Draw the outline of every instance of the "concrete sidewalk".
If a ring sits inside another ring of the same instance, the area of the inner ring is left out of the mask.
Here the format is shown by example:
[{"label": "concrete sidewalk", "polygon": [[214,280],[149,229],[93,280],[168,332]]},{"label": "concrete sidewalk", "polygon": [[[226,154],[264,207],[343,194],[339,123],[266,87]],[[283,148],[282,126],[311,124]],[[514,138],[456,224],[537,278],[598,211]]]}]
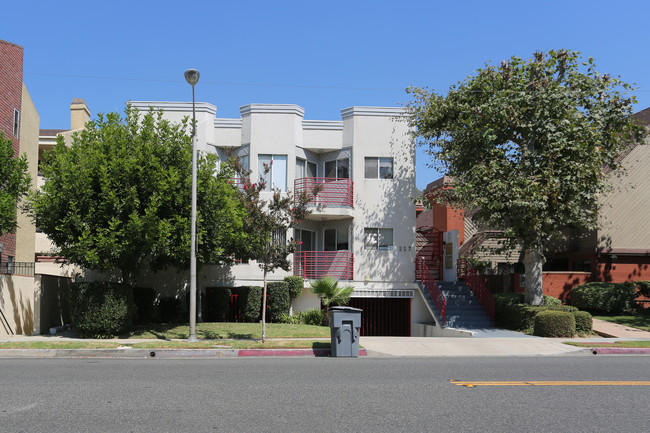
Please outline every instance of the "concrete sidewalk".
[{"label": "concrete sidewalk", "polygon": [[644,331],[639,329],[613,323],[597,319],[593,319],[593,328],[594,332],[604,337],[609,338],[643,339],[650,339],[650,332]]}]

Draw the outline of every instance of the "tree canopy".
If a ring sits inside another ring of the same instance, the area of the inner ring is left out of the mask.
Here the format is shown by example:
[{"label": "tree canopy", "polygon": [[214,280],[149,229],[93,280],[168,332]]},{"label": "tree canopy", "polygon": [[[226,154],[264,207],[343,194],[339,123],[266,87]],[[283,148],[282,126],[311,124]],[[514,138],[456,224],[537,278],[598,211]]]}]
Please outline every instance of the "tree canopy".
[{"label": "tree canopy", "polygon": [[461,206],[473,212],[473,217],[486,225],[503,229],[509,244],[522,246],[525,254],[527,302],[535,304],[542,303],[541,268],[544,261],[544,250],[551,238],[562,238],[562,230],[568,227],[591,229],[597,226],[598,196],[609,189],[608,173],[620,167],[619,155],[632,143],[642,143],[646,129],[635,123],[631,115],[635,99],[631,94],[633,87],[619,78],[599,73],[592,58],[583,61],[578,52],[559,50],[535,53],[530,60],[513,57],[497,66],[487,65],[463,81],[451,86],[446,96],[420,88],[409,89],[415,98],[409,105],[411,125],[438,167],[453,180],[453,187],[440,195],[440,199],[450,205]]},{"label": "tree canopy", "polygon": [[[100,114],[97,120],[87,123],[85,129],[73,135],[70,147],[59,136],[56,147],[47,155],[41,168],[47,183],[30,198],[30,209],[39,226],[66,259],[83,267],[100,271],[119,269],[125,282],[132,282],[145,264],[157,269],[172,266],[183,268],[188,265],[190,252],[191,183],[191,139],[187,132],[187,121],[174,125],[163,118],[163,112],[149,112],[142,115],[127,105],[124,118],[118,113]],[[230,246],[243,236],[243,211],[239,205],[236,189],[229,184],[233,172],[226,167],[219,169],[216,155],[202,155],[199,161],[198,176],[198,208],[197,231],[199,261],[213,263],[230,259]]]},{"label": "tree canopy", "polygon": [[26,195],[29,190],[31,183],[31,178],[28,172],[28,164],[26,155],[16,156],[10,139],[4,137],[4,133],[0,130],[0,235],[6,233],[13,232],[17,226],[17,204],[20,199]]}]

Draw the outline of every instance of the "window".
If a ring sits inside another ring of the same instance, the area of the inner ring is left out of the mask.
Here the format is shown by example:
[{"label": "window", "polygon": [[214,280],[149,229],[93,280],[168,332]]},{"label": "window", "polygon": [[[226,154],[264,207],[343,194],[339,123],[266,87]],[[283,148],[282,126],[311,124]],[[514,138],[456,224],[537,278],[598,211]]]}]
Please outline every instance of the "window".
[{"label": "window", "polygon": [[[270,191],[277,188],[283,191],[287,190],[287,155],[266,155],[260,154],[258,157],[258,167],[260,180],[265,182],[265,190]],[[265,174],[265,166],[269,166],[269,171]]]},{"label": "window", "polygon": [[393,158],[373,157],[365,157],[365,179],[393,179]]},{"label": "window", "polygon": [[332,161],[325,162],[325,178],[336,178],[349,179],[349,159],[345,158]]},{"label": "window", "polygon": [[248,171],[249,169],[250,171],[249,164],[249,155],[244,155],[240,157],[240,162],[244,170]]},{"label": "window", "polygon": [[14,109],[14,117],[13,130],[13,134],[16,138],[17,137],[19,136],[20,116],[20,112],[16,109]]},{"label": "window", "polygon": [[316,243],[315,240],[315,232],[307,230],[301,229],[295,229],[295,240],[299,242],[298,251],[314,251]]},{"label": "window", "polygon": [[365,228],[364,231],[364,248],[367,250],[393,250],[393,229]]},{"label": "window", "polygon": [[348,234],[347,230],[327,229],[324,232],[324,251],[329,251],[348,250]]},{"label": "window", "polygon": [[307,177],[313,178],[317,177],[317,166],[314,162],[309,162],[303,159],[297,158],[296,161],[296,171],[295,178],[299,179]]}]

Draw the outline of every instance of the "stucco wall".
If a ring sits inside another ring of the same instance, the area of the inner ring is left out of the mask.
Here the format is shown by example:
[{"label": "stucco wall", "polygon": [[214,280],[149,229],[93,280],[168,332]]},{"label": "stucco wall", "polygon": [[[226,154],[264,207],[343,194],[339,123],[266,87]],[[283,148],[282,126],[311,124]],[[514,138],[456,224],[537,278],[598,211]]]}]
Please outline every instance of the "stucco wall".
[{"label": "stucco wall", "polygon": [[[23,83],[22,94],[22,105],[20,139],[20,154],[26,154],[29,167],[29,171],[32,181],[32,189],[36,189],[38,176],[38,155],[40,118],[31,98],[26,88]],[[17,219],[18,227],[16,231],[16,253],[15,260],[18,262],[33,262],[35,254],[35,227],[30,217],[21,211],[19,206],[17,213]]]},{"label": "stucco wall", "polygon": [[2,274],[0,278],[0,337],[14,334],[19,335],[32,335],[34,331],[35,318],[34,301],[34,277],[29,277],[6,275]]}]

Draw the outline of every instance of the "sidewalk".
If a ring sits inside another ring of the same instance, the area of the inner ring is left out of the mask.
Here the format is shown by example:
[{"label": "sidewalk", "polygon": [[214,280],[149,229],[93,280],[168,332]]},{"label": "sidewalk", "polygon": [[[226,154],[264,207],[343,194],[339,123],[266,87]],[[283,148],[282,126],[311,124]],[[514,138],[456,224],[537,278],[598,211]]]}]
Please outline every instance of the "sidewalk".
[{"label": "sidewalk", "polygon": [[597,319],[593,319],[593,328],[594,332],[604,337],[609,338],[643,339],[650,339],[650,332],[644,331],[639,329],[613,323]]},{"label": "sidewalk", "polygon": [[[650,340],[649,332],[594,319],[594,329],[598,334],[615,337],[604,339],[600,337],[592,338],[560,339],[528,336],[510,331],[488,330],[473,338],[394,337],[360,337],[360,344],[364,347],[360,351],[360,356],[379,357],[462,357],[489,356],[493,357],[534,356],[590,355],[596,353],[590,349],[562,344],[566,341],[591,342],[611,342],[619,340]],[[27,357],[31,358],[70,357],[122,358],[215,358],[249,356],[329,356],[329,349],[142,349],[121,348],[117,349],[0,349],[0,358]],[[64,333],[59,335],[13,336],[2,338],[0,342],[35,341],[79,341],[68,334]],[[602,350],[598,349],[598,353],[643,354],[650,354],[650,349],[612,349]],[[113,339],[96,341],[108,341],[127,344],[157,341],[144,339]]]}]

